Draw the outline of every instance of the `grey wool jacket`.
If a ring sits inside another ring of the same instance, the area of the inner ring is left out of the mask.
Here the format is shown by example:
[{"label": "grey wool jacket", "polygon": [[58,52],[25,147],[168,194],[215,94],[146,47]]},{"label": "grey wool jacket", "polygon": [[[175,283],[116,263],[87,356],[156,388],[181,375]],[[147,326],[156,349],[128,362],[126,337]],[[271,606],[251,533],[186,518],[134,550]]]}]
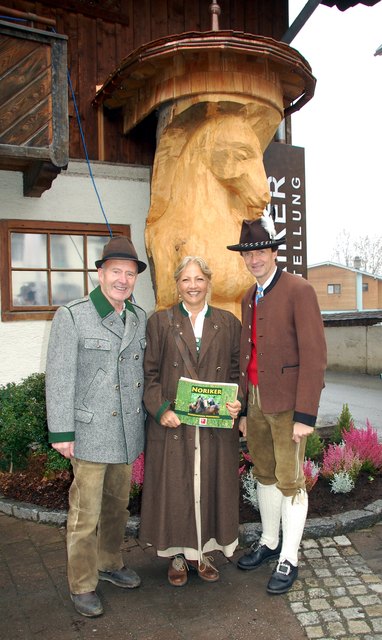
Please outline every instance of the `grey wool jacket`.
[{"label": "grey wool jacket", "polygon": [[46,402],[50,442],[74,441],[74,454],[76,458],[99,463],[132,463],[143,450],[144,442],[144,412],[142,403],[143,389],[143,360],[145,348],[146,313],[139,307],[126,300],[126,325],[98,287],[89,296],[71,302],[58,309],[52,322],[46,365]]}]

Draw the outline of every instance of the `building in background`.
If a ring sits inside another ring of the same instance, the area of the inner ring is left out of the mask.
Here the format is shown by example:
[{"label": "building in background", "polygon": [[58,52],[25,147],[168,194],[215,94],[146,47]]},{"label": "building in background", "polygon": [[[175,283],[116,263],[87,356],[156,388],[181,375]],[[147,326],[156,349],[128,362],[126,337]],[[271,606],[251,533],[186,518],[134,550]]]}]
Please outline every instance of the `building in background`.
[{"label": "building in background", "polygon": [[377,310],[382,309],[382,276],[374,275],[360,270],[356,257],[352,268],[332,262],[324,262],[308,266],[308,280],[315,289],[322,312],[358,311]]}]

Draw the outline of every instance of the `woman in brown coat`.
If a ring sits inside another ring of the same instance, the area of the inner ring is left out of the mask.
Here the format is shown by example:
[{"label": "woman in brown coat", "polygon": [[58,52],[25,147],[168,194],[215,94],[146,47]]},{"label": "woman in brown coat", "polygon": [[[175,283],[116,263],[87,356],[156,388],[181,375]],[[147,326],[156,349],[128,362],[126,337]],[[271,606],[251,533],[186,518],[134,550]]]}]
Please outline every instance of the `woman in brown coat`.
[{"label": "woman in brown coat", "polygon": [[[229,312],[209,306],[206,301],[211,279],[211,272],[202,258],[188,256],[181,262],[174,274],[181,302],[170,309],[156,312],[149,318],[147,328],[147,345],[144,364],[145,372],[144,402],[147,410],[147,441],[145,455],[145,474],[141,514],[140,540],[154,546],[159,556],[169,558],[168,580],[174,586],[183,586],[187,581],[187,570],[193,566],[202,579],[211,582],[218,580],[219,574],[208,554],[215,550],[221,550],[227,557],[232,555],[237,545],[239,481],[238,474],[239,454],[237,422],[231,429],[192,426],[181,423],[173,409],[178,380],[181,376],[196,377],[189,372],[195,370],[199,380],[211,382],[239,382],[239,357],[240,323],[234,315]],[[240,411],[240,400],[226,404],[229,414],[235,421]]]}]

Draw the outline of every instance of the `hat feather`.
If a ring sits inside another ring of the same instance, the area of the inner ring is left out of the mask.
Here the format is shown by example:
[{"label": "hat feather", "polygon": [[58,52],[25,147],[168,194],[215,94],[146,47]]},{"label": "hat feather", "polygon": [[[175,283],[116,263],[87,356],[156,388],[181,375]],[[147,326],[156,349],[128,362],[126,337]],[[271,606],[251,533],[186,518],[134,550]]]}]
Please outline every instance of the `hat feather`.
[{"label": "hat feather", "polygon": [[268,234],[270,239],[271,239],[275,238],[276,234],[276,228],[275,230],[274,220],[271,214],[270,214],[266,211],[265,210],[260,220],[261,224],[264,229]]}]

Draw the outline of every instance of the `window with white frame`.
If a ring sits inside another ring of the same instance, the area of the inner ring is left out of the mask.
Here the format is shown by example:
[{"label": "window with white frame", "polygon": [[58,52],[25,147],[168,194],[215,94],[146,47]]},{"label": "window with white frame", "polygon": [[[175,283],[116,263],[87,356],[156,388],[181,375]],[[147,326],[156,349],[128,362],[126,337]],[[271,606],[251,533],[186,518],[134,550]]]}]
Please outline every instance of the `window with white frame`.
[{"label": "window with white frame", "polygon": [[327,287],[327,291],[328,295],[339,294],[341,294],[341,284],[328,284]]},{"label": "window with white frame", "polygon": [[[1,312],[3,321],[26,319],[51,319],[57,307],[87,294],[98,285],[98,274],[94,262],[101,257],[103,247],[110,238],[107,227],[103,224],[88,224],[14,220],[1,220],[0,224],[1,246]],[[113,235],[121,235],[130,237],[130,227],[116,224],[113,228]]]}]

